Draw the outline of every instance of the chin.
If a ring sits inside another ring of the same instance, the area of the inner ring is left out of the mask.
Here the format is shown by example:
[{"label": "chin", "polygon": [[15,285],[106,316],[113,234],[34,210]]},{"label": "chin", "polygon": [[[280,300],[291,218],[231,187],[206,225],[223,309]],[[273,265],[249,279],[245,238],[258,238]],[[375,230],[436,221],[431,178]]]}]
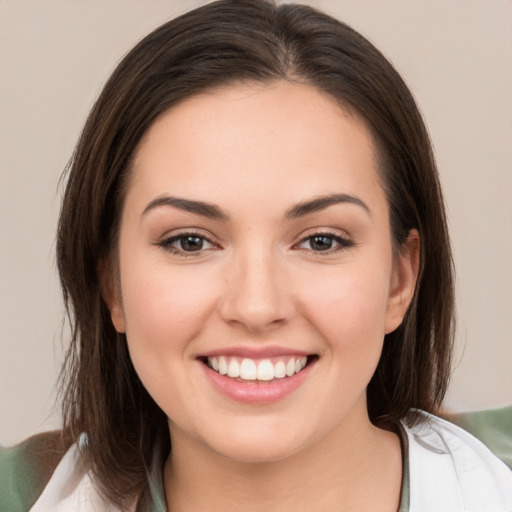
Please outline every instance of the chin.
[{"label": "chin", "polygon": [[270,444],[257,443],[253,442],[246,442],[234,443],[229,446],[223,446],[219,447],[218,453],[226,458],[240,463],[253,464],[262,464],[284,460],[288,458],[297,452],[299,448],[295,446],[291,446],[290,443],[282,443],[274,442]]},{"label": "chin", "polygon": [[278,424],[277,428],[262,427],[258,428],[238,428],[230,432],[219,433],[209,440],[203,439],[214,452],[230,460],[245,463],[259,464],[283,460],[297,453],[307,442],[305,433],[293,432],[288,428]]}]

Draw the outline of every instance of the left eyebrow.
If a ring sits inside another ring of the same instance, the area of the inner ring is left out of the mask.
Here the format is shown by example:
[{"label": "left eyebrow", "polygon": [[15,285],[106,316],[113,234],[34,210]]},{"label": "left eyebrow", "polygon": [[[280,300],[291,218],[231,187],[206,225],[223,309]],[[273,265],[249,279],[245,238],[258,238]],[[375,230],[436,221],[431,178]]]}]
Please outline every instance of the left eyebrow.
[{"label": "left eyebrow", "polygon": [[142,216],[146,215],[150,210],[163,206],[168,206],[213,219],[228,220],[229,216],[225,213],[217,206],[213,204],[201,201],[191,200],[183,198],[164,195],[155,199],[149,203],[143,211]]},{"label": "left eyebrow", "polygon": [[367,204],[362,200],[355,196],[347,194],[332,194],[330,195],[318,197],[308,201],[304,201],[299,203],[288,210],[287,211],[284,216],[285,219],[294,219],[308,215],[325,209],[333,205],[343,203],[353,204],[359,206],[369,214],[371,213]]}]

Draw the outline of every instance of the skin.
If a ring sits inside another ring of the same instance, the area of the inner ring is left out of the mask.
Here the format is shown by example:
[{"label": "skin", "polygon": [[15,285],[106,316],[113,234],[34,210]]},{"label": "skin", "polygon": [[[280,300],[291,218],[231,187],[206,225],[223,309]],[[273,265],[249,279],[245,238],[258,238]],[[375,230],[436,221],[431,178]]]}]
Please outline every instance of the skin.
[{"label": "skin", "polygon": [[[385,334],[394,330],[401,322],[412,297],[418,269],[419,237],[415,231],[394,257],[389,224],[388,204],[379,178],[372,139],[364,123],[327,96],[308,86],[279,82],[268,85],[239,85],[192,97],[172,108],[149,129],[137,150],[121,220],[116,279],[107,274],[104,289],[116,330],[126,333],[132,361],[144,385],[168,417],[173,449],[165,468],[165,488],[169,510],[222,511],[396,510],[399,503],[402,470],[400,443],[396,433],[373,426],[367,415],[366,388],[378,362]],[[209,351],[234,347],[277,346],[316,355],[302,384],[294,392],[271,404],[244,404],[220,394],[206,378],[204,365],[198,358]],[[211,218],[170,205],[153,203],[164,195],[215,204],[227,218]],[[285,215],[296,205],[335,193],[357,198],[362,203],[342,202],[293,218]],[[185,251],[177,235],[193,232],[204,244],[199,251]],[[314,235],[328,236],[331,249],[319,251]]]}]

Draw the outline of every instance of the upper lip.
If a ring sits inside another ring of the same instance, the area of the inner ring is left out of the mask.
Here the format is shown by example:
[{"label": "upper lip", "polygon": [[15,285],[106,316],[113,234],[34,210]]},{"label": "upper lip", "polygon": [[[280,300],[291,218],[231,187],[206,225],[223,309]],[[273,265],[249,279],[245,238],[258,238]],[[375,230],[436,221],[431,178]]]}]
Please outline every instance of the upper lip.
[{"label": "upper lip", "polygon": [[311,355],[311,352],[308,352],[292,348],[277,346],[263,346],[259,347],[249,346],[240,346],[236,347],[229,347],[212,350],[201,354],[200,357],[212,357],[227,356],[254,359],[258,359],[282,356],[295,356],[299,357]]}]

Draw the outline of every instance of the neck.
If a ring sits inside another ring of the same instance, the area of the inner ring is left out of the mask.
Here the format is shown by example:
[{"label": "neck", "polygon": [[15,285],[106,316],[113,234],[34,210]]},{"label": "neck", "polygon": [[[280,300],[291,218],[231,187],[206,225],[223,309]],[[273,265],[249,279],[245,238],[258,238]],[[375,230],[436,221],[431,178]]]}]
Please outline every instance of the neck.
[{"label": "neck", "polygon": [[400,441],[396,434],[373,426],[368,420],[362,426],[360,422],[347,422],[316,443],[283,459],[256,463],[234,460],[213,451],[207,446],[189,437],[173,425],[172,432],[173,452],[166,463],[164,480],[168,509],[174,512],[249,512],[267,510],[278,512],[309,512],[313,510],[336,510],[342,512],[369,510],[376,512],[395,512],[399,505],[402,473]]}]

